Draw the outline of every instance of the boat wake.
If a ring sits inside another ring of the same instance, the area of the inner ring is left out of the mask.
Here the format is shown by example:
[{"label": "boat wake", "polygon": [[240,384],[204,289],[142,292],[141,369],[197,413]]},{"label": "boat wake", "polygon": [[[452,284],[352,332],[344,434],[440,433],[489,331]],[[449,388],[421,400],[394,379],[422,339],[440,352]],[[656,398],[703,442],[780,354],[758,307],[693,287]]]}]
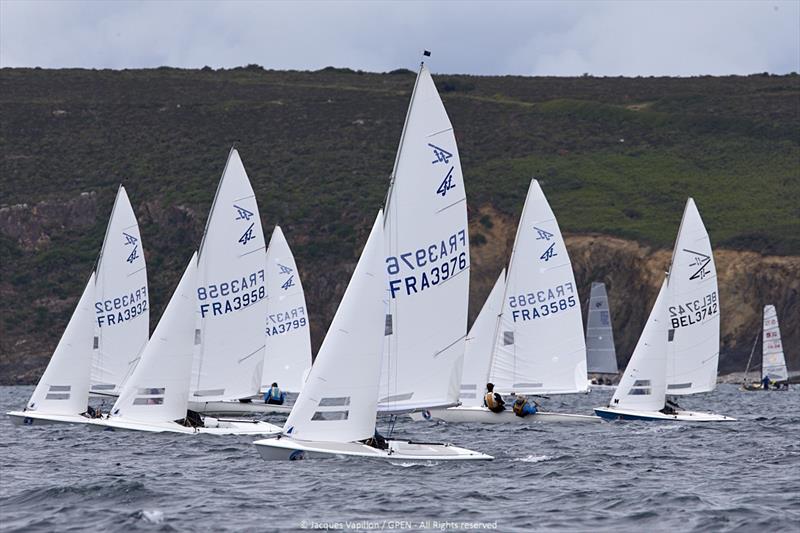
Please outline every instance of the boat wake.
[{"label": "boat wake", "polygon": [[533,455],[528,455],[528,456],[512,459],[518,462],[533,463],[537,463],[547,461],[553,459],[553,456],[541,455],[537,456]]}]

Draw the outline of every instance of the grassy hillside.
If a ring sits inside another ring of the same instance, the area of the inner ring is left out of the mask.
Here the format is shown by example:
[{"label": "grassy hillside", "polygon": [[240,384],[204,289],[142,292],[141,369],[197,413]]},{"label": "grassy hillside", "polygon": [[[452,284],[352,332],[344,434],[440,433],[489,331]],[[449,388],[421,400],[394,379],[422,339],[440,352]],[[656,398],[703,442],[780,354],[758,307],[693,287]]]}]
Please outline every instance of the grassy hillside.
[{"label": "grassy hillside", "polygon": [[[0,295],[4,299],[0,331],[0,356],[52,347],[59,335],[98,252],[117,185],[124,182],[142,224],[156,318],[198,239],[230,146],[236,143],[256,191],[265,229],[281,223],[312,293],[308,306],[321,317],[314,329],[316,343],[327,325],[375,211],[383,201],[414,77],[408,70],[371,74],[331,68],[316,72],[278,72],[252,67],[229,70],[188,70],[166,69],[117,71],[0,69],[0,205],[49,203],[57,214],[40,221],[39,207],[20,217],[0,218]],[[774,76],[671,78],[537,78],[435,75],[457,135],[472,216],[485,204],[506,215],[517,218],[530,177],[539,177],[564,230],[575,233],[596,232],[631,238],[654,246],[671,247],[687,195],[694,195],[716,246],[782,255],[800,254],[800,75]],[[95,192],[91,213],[72,204],[84,192]]]}]

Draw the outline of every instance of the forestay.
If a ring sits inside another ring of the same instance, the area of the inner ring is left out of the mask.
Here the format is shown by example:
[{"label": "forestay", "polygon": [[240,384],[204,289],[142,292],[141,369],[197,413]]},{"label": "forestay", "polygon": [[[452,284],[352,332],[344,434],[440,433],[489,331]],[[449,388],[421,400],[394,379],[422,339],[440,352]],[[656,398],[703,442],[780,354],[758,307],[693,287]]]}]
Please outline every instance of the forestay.
[{"label": "forestay", "polygon": [[283,390],[298,392],[302,389],[302,376],[312,364],[309,323],[303,288],[293,255],[280,227],[276,226],[273,232],[266,255],[267,299],[266,332],[266,349],[264,367],[261,382],[261,392],[265,391],[276,381]]},{"label": "forestay", "polygon": [[611,318],[605,284],[601,282],[592,282],[587,317],[586,341],[587,351],[587,368],[589,373],[617,374],[618,370]]},{"label": "forestay", "polygon": [[151,338],[145,347],[140,361],[127,381],[111,411],[111,415],[140,421],[155,422],[164,422],[178,420],[186,416],[193,357],[193,342],[197,311],[196,297],[197,257],[194,253]]},{"label": "forestay", "polygon": [[663,409],[665,405],[666,391],[665,369],[667,362],[668,328],[669,320],[667,315],[668,299],[667,283],[665,279],[640,337],[629,362],[611,400],[610,407],[654,412]]},{"label": "forestay", "polygon": [[332,442],[353,442],[374,436],[384,317],[386,307],[383,222],[383,213],[379,212],[358,263],[307,379],[285,424],[284,434],[300,440],[318,440]]},{"label": "forestay", "polygon": [[788,371],[783,351],[777,313],[774,305],[765,305],[763,313],[762,376],[768,376],[771,381],[784,381],[788,379]]},{"label": "forestay", "polygon": [[466,333],[470,263],[465,192],[457,146],[451,124],[428,69],[423,64],[417,77],[397,155],[387,200],[385,229],[386,249],[385,269],[388,275],[389,308],[385,323],[386,338],[382,364],[379,409],[385,412],[398,412],[437,406],[454,405],[458,399]]},{"label": "forestay", "polygon": [[689,198],[686,205],[672,257],[668,278],[668,310],[673,339],[669,346],[667,365],[667,393],[671,395],[683,395],[711,391],[716,387],[720,338],[720,309],[715,265],[708,234],[693,200]]},{"label": "forestay", "polygon": [[544,394],[583,392],[587,390],[586,349],[580,305],[572,268],[565,244],[555,217],[537,181],[532,179],[518,228],[508,270],[502,316],[499,323],[489,381],[495,384],[495,390],[504,393]]},{"label": "forestay", "polygon": [[94,308],[95,274],[92,273],[66,328],[39,382],[26,407],[26,411],[31,411],[42,414],[78,415],[87,411],[95,318]]},{"label": "forestay", "polygon": [[483,402],[483,394],[488,378],[498,321],[502,308],[506,273],[505,269],[503,269],[467,335],[460,395],[460,400],[463,406],[481,406]]},{"label": "forestay", "polygon": [[114,204],[96,270],[95,311],[96,342],[91,371],[91,390],[98,393],[117,394],[124,382],[134,369],[149,336],[149,296],[144,251],[137,221],[124,187],[120,186]]},{"label": "forestay", "polygon": [[237,151],[232,149],[218,187],[207,223],[198,258],[197,302],[199,315],[195,335],[196,352],[191,387],[191,400],[201,402],[249,397],[258,393],[261,382],[265,345],[264,322],[266,314],[265,243],[256,198]]}]

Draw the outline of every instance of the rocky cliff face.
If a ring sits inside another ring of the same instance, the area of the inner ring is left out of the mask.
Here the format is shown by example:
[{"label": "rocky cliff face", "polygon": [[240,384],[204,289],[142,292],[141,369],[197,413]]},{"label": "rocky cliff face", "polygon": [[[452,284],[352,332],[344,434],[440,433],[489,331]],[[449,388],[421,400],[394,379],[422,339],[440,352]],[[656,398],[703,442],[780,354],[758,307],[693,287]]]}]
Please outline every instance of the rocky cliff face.
[{"label": "rocky cliff face", "polygon": [[[66,324],[99,249],[107,214],[98,212],[95,193],[86,193],[65,202],[52,201],[0,208],[0,242],[3,246],[3,264],[0,291],[4,304],[0,330],[0,383],[36,383]],[[742,370],[759,329],[763,304],[773,303],[778,310],[787,357],[791,369],[800,367],[800,257],[764,256],[750,251],[715,250],[722,306],[721,372]],[[585,305],[592,280],[607,283],[620,365],[624,367],[641,332],[670,259],[671,251],[607,235],[567,234],[566,239],[582,301]],[[153,328],[171,293],[191,250],[199,244],[205,217],[192,208],[155,199],[134,205],[143,235],[149,271]],[[470,320],[475,318],[502,267],[507,263],[513,243],[517,221],[486,204],[470,212],[472,271],[471,275]],[[318,348],[355,265],[356,258],[332,261],[325,257],[297,256],[311,319],[314,350]],[[287,237],[296,250],[307,250],[308,235],[289,232]],[[357,250],[363,246],[369,227],[356,230]],[[67,252],[61,241],[86,236]]]}]

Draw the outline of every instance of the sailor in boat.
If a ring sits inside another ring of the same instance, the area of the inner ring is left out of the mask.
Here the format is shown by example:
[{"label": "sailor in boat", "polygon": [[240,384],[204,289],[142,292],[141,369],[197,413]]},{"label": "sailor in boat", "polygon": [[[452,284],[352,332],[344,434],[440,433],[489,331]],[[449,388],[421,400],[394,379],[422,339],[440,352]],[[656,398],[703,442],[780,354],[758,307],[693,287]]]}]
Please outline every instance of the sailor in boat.
[{"label": "sailor in boat", "polygon": [[277,382],[273,382],[269,390],[265,393],[264,398],[264,403],[267,404],[279,405],[283,405],[285,400],[285,394],[278,386]]},{"label": "sailor in boat", "polygon": [[764,376],[764,377],[762,381],[762,386],[763,390],[769,390],[770,388],[770,380],[769,376]]},{"label": "sailor in boat", "polygon": [[491,412],[499,413],[505,410],[505,403],[502,398],[501,395],[493,391],[494,385],[488,382],[486,386],[487,392],[484,397],[484,404]]},{"label": "sailor in boat", "polygon": [[537,406],[535,400],[533,405],[529,402],[526,396],[522,395],[517,397],[513,405],[512,410],[517,416],[522,417],[535,414],[537,411]]},{"label": "sailor in boat", "polygon": [[671,400],[666,399],[664,408],[659,411],[664,414],[671,415],[677,414],[677,412],[681,409],[679,405],[675,402]]}]

